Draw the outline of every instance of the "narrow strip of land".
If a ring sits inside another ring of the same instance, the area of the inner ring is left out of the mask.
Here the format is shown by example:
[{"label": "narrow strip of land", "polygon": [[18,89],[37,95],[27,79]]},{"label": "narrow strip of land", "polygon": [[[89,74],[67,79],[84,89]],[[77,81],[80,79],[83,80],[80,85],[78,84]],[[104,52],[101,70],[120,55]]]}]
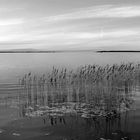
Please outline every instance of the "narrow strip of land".
[{"label": "narrow strip of land", "polygon": [[118,53],[125,53],[123,52],[130,53],[134,53],[134,52],[136,53],[140,53],[140,51],[138,50],[103,50],[101,51],[95,51],[98,53],[113,53],[111,52],[115,53],[113,52]]}]

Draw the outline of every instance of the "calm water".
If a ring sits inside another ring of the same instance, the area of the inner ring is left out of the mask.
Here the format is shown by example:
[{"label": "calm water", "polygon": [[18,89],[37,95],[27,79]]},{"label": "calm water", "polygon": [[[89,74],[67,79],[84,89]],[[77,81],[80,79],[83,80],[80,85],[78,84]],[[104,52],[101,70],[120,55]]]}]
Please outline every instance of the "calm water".
[{"label": "calm water", "polygon": [[5,83],[10,83],[17,82],[17,78],[18,78],[23,74],[30,72],[30,71],[36,73],[44,73],[52,69],[53,66],[58,67],[67,67],[71,69],[75,69],[80,66],[83,65],[90,64],[94,64],[103,65],[116,63],[139,62],[140,62],[140,53],[103,53],[85,52],[79,52],[74,53],[42,53],[24,54],[26,53],[20,54],[0,54],[0,82]]},{"label": "calm water", "polygon": [[[0,115],[1,113],[0,120],[0,126],[4,126],[9,121],[13,121],[16,117],[16,119],[20,117],[17,108],[11,103],[18,99],[16,98],[20,92],[17,90],[12,91],[8,90],[8,86],[3,84],[11,83],[16,84],[19,78],[23,76],[26,73],[32,72],[36,74],[42,74],[52,70],[53,66],[59,68],[65,67],[69,69],[76,69],[83,65],[91,64],[104,65],[118,63],[116,64],[132,62],[135,63],[140,63],[140,53],[105,53],[81,52],[79,53],[40,53],[42,54],[37,53],[31,54],[0,54],[0,84],[1,82],[0,88],[1,106]],[[139,85],[135,89],[131,91],[135,96],[135,101],[133,105],[136,110],[129,111],[122,114],[119,119],[116,119],[112,121],[106,122],[102,117],[99,121],[91,120],[87,120],[76,117],[65,118],[65,124],[62,120],[57,127],[57,125],[53,126],[52,130],[59,126],[62,130],[61,135],[67,134],[66,137],[69,136],[75,140],[86,140],[97,139],[104,140],[103,138],[115,140],[123,140],[127,139],[134,140],[140,140],[140,90]],[[12,105],[12,107],[7,106],[9,100]],[[33,120],[34,126],[39,122]],[[49,125],[51,125],[49,118],[48,120]],[[34,128],[31,133],[35,132]],[[72,131],[70,133],[66,131]],[[5,104],[5,106],[2,105]]]}]

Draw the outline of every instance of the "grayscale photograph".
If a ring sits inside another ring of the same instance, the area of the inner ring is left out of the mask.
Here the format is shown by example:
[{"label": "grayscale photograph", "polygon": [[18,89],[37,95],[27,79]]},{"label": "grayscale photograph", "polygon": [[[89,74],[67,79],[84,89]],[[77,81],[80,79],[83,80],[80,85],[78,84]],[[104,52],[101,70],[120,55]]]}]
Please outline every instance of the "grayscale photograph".
[{"label": "grayscale photograph", "polygon": [[140,0],[0,0],[0,140],[140,140]]}]

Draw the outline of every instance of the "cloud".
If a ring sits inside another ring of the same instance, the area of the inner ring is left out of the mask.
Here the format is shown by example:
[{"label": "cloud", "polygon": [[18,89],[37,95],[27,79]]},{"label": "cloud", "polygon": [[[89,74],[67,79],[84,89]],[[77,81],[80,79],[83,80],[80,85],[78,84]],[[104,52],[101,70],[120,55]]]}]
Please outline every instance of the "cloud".
[{"label": "cloud", "polygon": [[10,7],[6,6],[8,7],[0,7],[0,11],[1,13],[0,14],[10,12],[14,12],[18,10],[22,10],[24,8],[19,7],[21,8],[17,7],[12,8],[14,7]]},{"label": "cloud", "polygon": [[[140,34],[140,30],[139,26],[134,28],[134,25],[130,26],[125,26],[124,19],[121,23],[119,22],[121,18],[127,18],[140,17],[140,6],[124,6],[104,5],[101,6],[95,6],[84,8],[77,9],[65,14],[40,18],[32,19],[24,18],[2,19],[0,21],[0,47],[4,46],[21,47],[26,47],[30,46],[40,48],[40,46],[44,46],[44,48],[49,46],[53,49],[62,48],[66,48],[71,45],[71,46],[75,46],[75,50],[79,46],[86,46],[87,44],[92,47],[98,45],[100,46],[105,44],[114,46],[112,45],[118,44],[123,42],[125,43],[130,42],[130,44],[140,44],[139,38]],[[106,20],[104,20],[107,18],[115,19],[118,18],[117,23],[109,24],[107,28],[103,27]],[[79,22],[66,22],[70,20],[76,20]],[[94,19],[91,24],[91,20],[86,19]],[[59,24],[50,24],[52,23],[61,23]],[[94,26],[96,21],[97,27]],[[83,23],[80,22],[82,18]],[[102,22],[104,24],[99,24]],[[103,19],[102,21],[99,19]]]},{"label": "cloud", "polygon": [[1,19],[0,22],[0,26],[6,26],[11,25],[15,25],[24,23],[24,20],[20,18],[16,19]]},{"label": "cloud", "polygon": [[70,49],[93,49],[100,46],[120,46],[125,45],[129,46],[133,44],[133,46],[138,46],[140,43],[140,37],[139,39],[140,33],[140,29],[121,29],[117,30],[111,30],[100,32],[66,32],[62,33],[58,32],[54,33],[46,33],[40,34],[33,32],[35,33],[27,33],[12,34],[8,36],[3,36],[3,42],[1,38],[0,43],[1,48],[5,49],[19,48],[28,48],[45,49],[55,50]]},{"label": "cloud", "polygon": [[132,6],[120,6],[108,5],[105,5],[101,6],[95,6],[91,7],[83,8],[78,9],[69,13],[64,14],[60,15],[52,16],[44,18],[42,19],[45,20],[47,22],[63,21],[66,20],[86,19],[95,18],[125,18],[140,17],[140,8],[139,4],[137,7],[136,5]]},{"label": "cloud", "polygon": [[11,44],[15,44],[13,43],[20,45],[20,43],[25,45],[26,44],[44,44],[51,45],[51,46],[75,44],[81,44],[85,42],[92,41],[93,43],[97,41],[103,42],[101,41],[106,40],[117,40],[122,39],[126,40],[130,38],[135,38],[139,36],[140,36],[140,29],[120,29],[118,30],[113,30],[97,32],[62,32],[64,33],[59,32],[49,33],[45,32],[41,34],[36,33],[34,32],[24,33],[20,34],[22,33],[10,34],[8,37],[7,35],[3,36],[0,41],[4,44],[4,42],[11,42]]}]

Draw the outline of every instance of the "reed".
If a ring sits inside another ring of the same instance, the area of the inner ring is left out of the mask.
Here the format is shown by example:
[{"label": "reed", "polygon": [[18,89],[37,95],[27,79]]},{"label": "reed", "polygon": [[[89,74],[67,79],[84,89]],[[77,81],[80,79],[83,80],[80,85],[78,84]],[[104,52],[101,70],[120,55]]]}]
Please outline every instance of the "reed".
[{"label": "reed", "polygon": [[[59,69],[53,67],[52,71],[42,75],[43,76],[37,76],[30,73],[26,74],[22,79],[20,84],[23,88],[22,93],[19,94],[25,95],[25,106],[30,107],[37,111],[37,106],[51,106],[55,104],[74,103],[78,106],[83,103],[92,106],[92,109],[97,110],[103,110],[106,112],[110,112],[115,109],[121,110],[122,104],[125,104],[125,107],[128,107],[130,103],[130,94],[132,90],[134,90],[137,85],[140,85],[140,65],[130,63],[126,64],[122,64],[118,65],[118,64],[102,66],[94,65],[89,65],[83,66],[75,70],[69,70],[65,68]],[[20,100],[24,100],[21,97],[20,95]],[[22,102],[24,101],[19,101]]]}]

